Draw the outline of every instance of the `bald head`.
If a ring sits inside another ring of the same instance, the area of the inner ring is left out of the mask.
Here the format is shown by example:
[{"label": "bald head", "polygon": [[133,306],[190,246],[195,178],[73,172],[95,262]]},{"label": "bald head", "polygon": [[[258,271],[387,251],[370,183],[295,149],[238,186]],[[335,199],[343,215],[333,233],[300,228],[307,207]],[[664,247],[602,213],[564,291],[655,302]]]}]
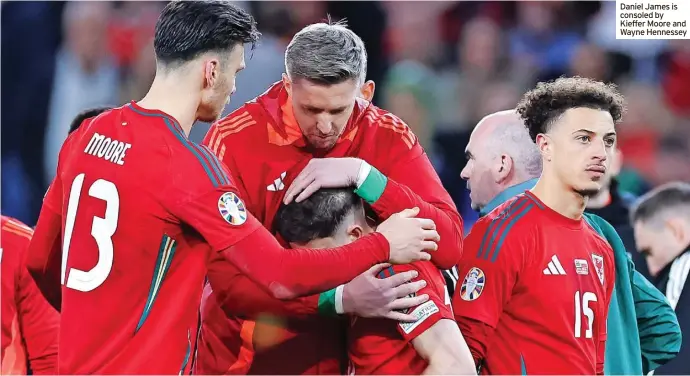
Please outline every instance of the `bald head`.
[{"label": "bald head", "polygon": [[473,131],[466,149],[467,165],[461,174],[462,178],[468,181],[468,186],[471,191],[472,206],[476,209],[480,209],[501,192],[509,187],[540,176],[542,167],[541,156],[534,142],[530,139],[529,134],[520,116],[513,110],[505,110],[488,115],[479,122]]}]

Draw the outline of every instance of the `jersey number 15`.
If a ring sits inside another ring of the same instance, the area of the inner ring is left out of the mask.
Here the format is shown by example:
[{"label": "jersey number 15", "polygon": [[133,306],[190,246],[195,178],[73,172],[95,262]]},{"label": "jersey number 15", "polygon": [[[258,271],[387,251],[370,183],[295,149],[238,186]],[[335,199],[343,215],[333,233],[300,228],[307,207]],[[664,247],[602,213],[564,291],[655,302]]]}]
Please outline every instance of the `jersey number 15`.
[{"label": "jersey number 15", "polygon": [[594,318],[594,313],[589,304],[597,301],[597,295],[591,292],[583,292],[581,295],[580,291],[576,291],[574,300],[575,304],[575,319],[574,334],[575,338],[581,338],[582,324],[582,316],[584,315],[587,319],[587,327],[585,331],[585,338],[592,338],[592,330]]},{"label": "jersey number 15", "polygon": [[62,250],[61,283],[69,288],[85,292],[91,291],[103,284],[110,273],[113,263],[113,246],[112,237],[117,229],[119,213],[119,195],[116,187],[112,182],[101,179],[95,181],[89,188],[89,196],[105,201],[106,207],[104,218],[94,217],[92,222],[91,235],[96,241],[98,249],[98,262],[91,270],[85,271],[75,268],[70,268],[69,277],[65,280],[67,261],[78,208],[85,176],[83,173],[76,176],[71,186],[67,210]]}]

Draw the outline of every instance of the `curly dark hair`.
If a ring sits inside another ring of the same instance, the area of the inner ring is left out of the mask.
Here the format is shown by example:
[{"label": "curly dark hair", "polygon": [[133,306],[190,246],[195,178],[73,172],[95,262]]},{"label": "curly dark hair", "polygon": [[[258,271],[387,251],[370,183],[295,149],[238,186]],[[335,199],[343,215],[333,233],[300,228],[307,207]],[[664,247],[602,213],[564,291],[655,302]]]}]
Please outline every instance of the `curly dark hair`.
[{"label": "curly dark hair", "polygon": [[620,121],[625,110],[624,98],[618,91],[615,85],[577,76],[575,77],[562,77],[550,82],[539,82],[535,88],[524,94],[516,109],[523,120],[533,141],[535,141],[538,134],[547,132],[554,122],[566,111],[573,108],[587,108],[608,111],[616,124]]}]

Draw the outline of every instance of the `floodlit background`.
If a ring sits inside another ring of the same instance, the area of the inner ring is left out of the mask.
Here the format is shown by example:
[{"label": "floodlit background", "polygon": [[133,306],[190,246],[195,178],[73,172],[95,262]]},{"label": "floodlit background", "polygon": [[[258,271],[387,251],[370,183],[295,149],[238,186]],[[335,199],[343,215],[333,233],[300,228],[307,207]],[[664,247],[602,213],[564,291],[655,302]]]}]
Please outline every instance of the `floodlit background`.
[{"label": "floodlit background", "polygon": [[[466,187],[458,175],[465,163],[464,149],[473,125],[487,113],[514,107],[521,94],[539,81],[565,75],[580,75],[618,83],[627,98],[629,110],[619,131],[625,166],[618,180],[622,189],[637,195],[660,183],[690,178],[690,41],[615,41],[615,2],[523,2],[306,2],[237,2],[256,16],[264,36],[238,80],[238,89],[226,111],[230,111],[263,91],[283,73],[283,52],[292,35],[303,26],[323,20],[330,13],[335,20],[346,18],[351,28],[365,40],[369,55],[369,78],[377,81],[375,103],[403,118],[419,137],[469,226],[477,215],[470,210]],[[82,109],[105,104],[119,105],[143,97],[153,77],[155,66],[152,44],[154,24],[164,2],[136,2],[2,2],[1,11],[2,125],[2,212],[32,225],[36,221],[45,189],[55,173],[57,155],[72,118]],[[201,124],[192,132],[192,139],[200,140],[209,125]]]}]

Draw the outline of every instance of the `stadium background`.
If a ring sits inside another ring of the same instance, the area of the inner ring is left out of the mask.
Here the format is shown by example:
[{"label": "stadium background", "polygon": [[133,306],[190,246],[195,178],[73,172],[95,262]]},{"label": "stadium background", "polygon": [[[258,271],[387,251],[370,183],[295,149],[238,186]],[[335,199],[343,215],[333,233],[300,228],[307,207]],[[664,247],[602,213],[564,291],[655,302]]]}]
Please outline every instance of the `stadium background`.
[{"label": "stadium background", "polygon": [[[624,41],[615,39],[615,2],[524,2],[326,2],[302,1],[298,2],[236,2],[256,16],[264,36],[237,80],[238,91],[233,97],[228,112],[261,93],[284,72],[283,53],[292,35],[306,24],[322,21],[328,13],[336,20],[346,18],[350,27],[365,40],[369,56],[369,77],[377,83],[375,103],[402,117],[419,137],[469,227],[477,216],[470,208],[467,190],[459,175],[465,162],[464,149],[473,125],[486,114],[515,106],[520,94],[541,80],[568,74],[616,82],[627,98],[629,110],[618,130],[625,168],[619,177],[620,188],[637,195],[653,186],[672,180],[690,180],[690,41]],[[82,109],[105,104],[120,105],[145,94],[156,68],[151,44],[155,20],[164,2],[136,2],[4,2],[0,5],[2,32],[2,97],[2,212],[32,225],[36,220],[45,190],[55,171],[57,155],[72,118]],[[199,141],[209,126],[202,123],[193,130],[191,138]]]}]

